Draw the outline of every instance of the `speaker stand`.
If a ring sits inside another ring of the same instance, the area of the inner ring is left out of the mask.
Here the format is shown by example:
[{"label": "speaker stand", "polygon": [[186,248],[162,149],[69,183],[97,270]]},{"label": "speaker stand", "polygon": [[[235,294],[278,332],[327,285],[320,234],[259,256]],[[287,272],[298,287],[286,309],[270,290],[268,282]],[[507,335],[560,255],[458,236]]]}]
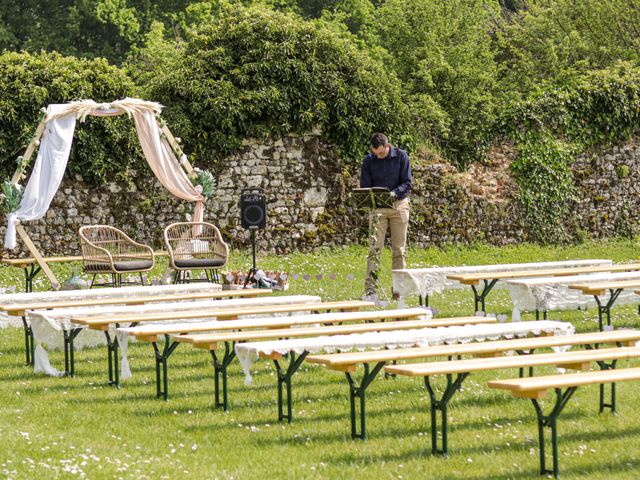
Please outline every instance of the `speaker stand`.
[{"label": "speaker stand", "polygon": [[256,226],[250,226],[249,229],[251,233],[252,251],[252,267],[250,268],[244,283],[244,289],[246,289],[249,283],[255,283],[255,275],[258,270],[256,266],[256,248],[255,231],[259,228]]}]

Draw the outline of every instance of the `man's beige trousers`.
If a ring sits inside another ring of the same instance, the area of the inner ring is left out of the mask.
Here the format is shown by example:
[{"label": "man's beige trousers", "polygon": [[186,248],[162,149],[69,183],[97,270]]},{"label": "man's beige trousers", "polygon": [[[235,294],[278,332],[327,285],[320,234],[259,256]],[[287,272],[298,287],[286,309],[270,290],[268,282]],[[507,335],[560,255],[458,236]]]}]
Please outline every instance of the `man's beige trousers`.
[{"label": "man's beige trousers", "polygon": [[407,231],[409,216],[409,199],[405,198],[394,202],[394,208],[384,208],[373,210],[370,216],[370,230],[371,235],[369,243],[369,251],[367,259],[367,271],[365,281],[365,294],[375,294],[381,253],[384,244],[387,230],[389,227],[391,234],[392,256],[392,269],[400,269],[405,268],[405,252]]}]

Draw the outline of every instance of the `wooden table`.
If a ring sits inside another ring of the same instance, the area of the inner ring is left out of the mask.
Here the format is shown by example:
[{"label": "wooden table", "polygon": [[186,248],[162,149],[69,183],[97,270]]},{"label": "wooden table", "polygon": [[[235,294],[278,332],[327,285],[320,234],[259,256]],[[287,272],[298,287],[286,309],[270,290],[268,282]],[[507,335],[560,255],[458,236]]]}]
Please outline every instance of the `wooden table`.
[{"label": "wooden table", "polygon": [[[529,269],[506,271],[485,272],[465,274],[451,274],[446,277],[452,280],[455,280],[463,284],[471,286],[474,294],[474,305],[476,312],[481,304],[481,311],[486,311],[486,307],[485,303],[486,297],[499,280],[553,276],[565,276],[601,272],[612,272],[640,270],[640,263],[631,263],[629,264],[624,264],[582,267],[542,269],[529,270]],[[476,287],[482,283],[484,285],[480,293]]]},{"label": "wooden table", "polygon": [[[41,268],[36,259],[32,257],[26,257],[28,258],[6,259],[2,259],[0,262],[12,267],[23,269],[25,277],[25,292],[33,292],[33,281],[40,272]],[[81,256],[56,256],[52,257],[44,257],[44,260],[47,264],[56,263],[83,262],[83,257]],[[153,256],[168,256],[167,251],[155,251]]]},{"label": "wooden table", "polygon": [[[420,308],[414,309],[382,310],[368,312],[321,314],[316,315],[322,327],[298,327],[317,320],[310,316],[302,323],[291,317],[296,323],[291,323],[284,328],[268,330],[259,330],[243,329],[239,331],[222,333],[175,336],[174,341],[190,343],[197,348],[209,350],[214,360],[216,406],[228,411],[228,399],[226,373],[226,368],[235,356],[233,345],[238,342],[251,342],[268,339],[335,336],[374,332],[395,332],[401,330],[410,330],[476,324],[496,323],[496,319],[491,317],[466,317],[439,319],[424,318],[424,310]],[[277,371],[278,389],[278,421],[287,419],[290,424],[292,420],[292,379],[309,352],[301,352],[296,355],[292,351],[285,355],[275,352],[263,357],[273,361]],[[220,343],[225,345],[225,355],[219,361],[215,353]],[[219,387],[220,379],[222,384],[223,402],[219,398]],[[284,356],[289,357],[288,366],[281,365]],[[253,327],[265,328],[265,322],[261,321]],[[342,325],[333,325],[344,321],[356,322]],[[285,414],[284,401],[285,396],[287,405]],[[383,323],[384,320],[393,320]]]},{"label": "wooden table", "polygon": [[[255,315],[269,315],[281,313],[333,311],[338,311],[344,314],[354,313],[361,309],[374,307],[373,302],[357,300],[344,301],[291,303],[279,305],[261,305],[227,308],[214,308],[192,311],[177,309],[160,314],[154,313],[135,315],[114,315],[72,318],[73,323],[86,326],[92,329],[103,331],[107,340],[109,375],[109,384],[119,386],[118,348],[119,344],[117,337],[111,338],[109,331],[110,325],[118,326],[124,323],[137,325],[141,322],[153,322],[149,325],[118,329],[119,331],[135,337],[139,340],[150,342],[153,346],[156,363],[156,383],[158,395],[168,399],[167,363],[170,356],[180,343],[171,340],[171,334],[179,334],[235,328],[243,322],[236,319],[242,316]],[[298,324],[304,320],[304,316],[293,316],[262,319],[264,324],[269,324],[271,328],[285,324]],[[163,337],[165,341],[163,350],[158,347],[158,337]],[[171,323],[176,321],[189,319],[198,321],[183,323]],[[410,317],[410,309],[404,309],[401,314]],[[323,316],[317,316],[308,323],[319,321]],[[375,312],[367,312],[362,315],[375,315]],[[421,313],[425,314],[424,309],[419,309]]]},{"label": "wooden table", "polygon": [[[587,295],[591,295],[594,297],[598,307],[598,312],[599,328],[601,331],[605,328],[603,316],[606,315],[607,323],[607,327],[611,328],[611,309],[621,292],[625,289],[637,288],[640,287],[640,280],[629,280],[625,281],[617,281],[577,284],[568,285],[570,289],[578,290]],[[603,303],[599,296],[609,292],[610,296],[606,303]]]}]

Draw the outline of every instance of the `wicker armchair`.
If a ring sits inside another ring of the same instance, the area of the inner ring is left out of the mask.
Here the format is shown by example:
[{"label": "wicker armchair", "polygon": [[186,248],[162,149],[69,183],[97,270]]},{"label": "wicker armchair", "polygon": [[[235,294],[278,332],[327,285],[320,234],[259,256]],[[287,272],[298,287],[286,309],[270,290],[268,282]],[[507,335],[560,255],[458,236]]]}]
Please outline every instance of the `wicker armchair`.
[{"label": "wicker armchair", "polygon": [[103,285],[119,287],[124,283],[138,283],[136,282],[122,282],[122,274],[138,273],[140,277],[140,283],[144,284],[142,272],[152,270],[154,263],[154,257],[153,250],[148,246],[135,242],[119,229],[104,225],[97,225],[93,226],[83,226],[79,230],[83,260],[84,273],[93,274],[92,287],[97,274],[111,274],[112,282]]},{"label": "wicker armchair", "polygon": [[219,229],[210,223],[178,222],[165,227],[164,240],[169,256],[169,266],[175,270],[174,283],[185,283],[192,280],[187,279],[186,272],[192,270],[204,270],[206,275],[206,281],[221,283],[216,269],[223,268],[227,264],[229,250],[220,233]]}]

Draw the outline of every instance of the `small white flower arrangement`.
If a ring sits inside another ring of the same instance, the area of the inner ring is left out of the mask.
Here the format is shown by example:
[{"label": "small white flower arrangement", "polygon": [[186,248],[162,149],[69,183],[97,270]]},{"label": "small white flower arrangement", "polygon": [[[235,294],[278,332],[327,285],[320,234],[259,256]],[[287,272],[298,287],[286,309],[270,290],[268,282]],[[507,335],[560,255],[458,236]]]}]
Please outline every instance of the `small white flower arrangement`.
[{"label": "small white flower arrangement", "polygon": [[212,197],[215,192],[216,186],[216,180],[214,176],[210,171],[193,168],[196,175],[195,179],[193,179],[193,183],[197,191],[202,194],[206,198]]}]

